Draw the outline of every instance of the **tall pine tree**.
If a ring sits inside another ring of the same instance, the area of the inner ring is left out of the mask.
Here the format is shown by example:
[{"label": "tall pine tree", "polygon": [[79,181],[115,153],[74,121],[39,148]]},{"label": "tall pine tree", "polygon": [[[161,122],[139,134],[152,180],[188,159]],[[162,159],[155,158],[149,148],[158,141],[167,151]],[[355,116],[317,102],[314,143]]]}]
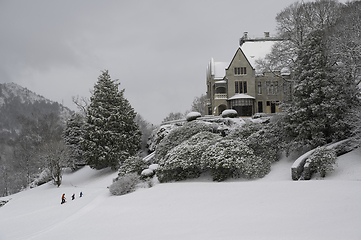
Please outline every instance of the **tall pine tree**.
[{"label": "tall pine tree", "polygon": [[65,143],[69,148],[70,156],[71,154],[70,162],[68,163],[71,168],[76,169],[80,166],[84,164],[82,145],[81,145],[84,133],[84,116],[78,113],[75,113],[67,120],[65,129],[64,129],[62,137],[63,137]]},{"label": "tall pine tree", "polygon": [[286,109],[284,131],[287,137],[287,151],[299,150],[304,147],[314,148],[328,143],[346,138],[350,135],[351,126],[349,120],[352,113],[352,108],[358,103],[357,92],[357,88],[347,76],[343,76],[338,72],[337,67],[329,58],[328,53],[325,32],[321,30],[317,30],[309,34],[298,54],[296,65],[296,79],[294,93],[294,100],[290,106]]},{"label": "tall pine tree", "polygon": [[138,126],[134,121],[136,114],[129,102],[124,96],[124,89],[119,91],[117,80],[112,80],[106,69],[98,78],[98,80],[94,87],[94,92],[90,99],[91,102],[87,109],[86,123],[84,128],[83,147],[84,155],[88,165],[94,168],[99,169],[109,167],[116,169],[120,163],[129,157],[136,154],[140,147],[140,138],[141,134]]}]

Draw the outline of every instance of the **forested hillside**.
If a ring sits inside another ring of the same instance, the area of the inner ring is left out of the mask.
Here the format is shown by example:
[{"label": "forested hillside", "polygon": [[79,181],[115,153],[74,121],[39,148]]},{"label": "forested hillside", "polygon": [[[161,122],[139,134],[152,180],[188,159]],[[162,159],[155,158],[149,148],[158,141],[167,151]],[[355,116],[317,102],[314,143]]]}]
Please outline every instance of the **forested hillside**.
[{"label": "forested hillside", "polygon": [[47,139],[60,137],[65,121],[71,114],[71,110],[56,102],[53,102],[22,87],[13,83],[0,84],[0,196],[16,192],[30,183],[38,172],[40,162],[37,161],[36,152],[28,150],[38,150],[40,142],[45,141]]}]

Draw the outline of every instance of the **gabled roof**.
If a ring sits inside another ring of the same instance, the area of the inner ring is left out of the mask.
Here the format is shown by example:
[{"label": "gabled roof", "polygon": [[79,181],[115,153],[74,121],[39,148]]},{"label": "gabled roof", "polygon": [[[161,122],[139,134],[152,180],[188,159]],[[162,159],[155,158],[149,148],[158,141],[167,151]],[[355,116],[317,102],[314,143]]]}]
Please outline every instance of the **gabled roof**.
[{"label": "gabled roof", "polygon": [[257,42],[245,42],[242,46],[241,48],[243,52],[253,68],[256,69],[256,73],[257,72],[256,65],[256,60],[262,59],[266,57],[265,56],[271,52],[272,46],[277,42],[275,41],[261,41]]},{"label": "gabled roof", "polygon": [[230,65],[233,61],[239,50],[245,56],[252,68],[256,70],[256,74],[261,74],[256,67],[257,66],[256,61],[257,60],[263,59],[265,56],[271,52],[272,46],[277,42],[275,41],[257,41],[255,42],[247,42],[243,43],[241,47],[238,48],[235,54],[230,62],[214,62],[213,57],[211,60],[208,66],[207,73],[213,75],[215,79],[223,79],[226,74],[225,75],[225,70],[229,68]]}]

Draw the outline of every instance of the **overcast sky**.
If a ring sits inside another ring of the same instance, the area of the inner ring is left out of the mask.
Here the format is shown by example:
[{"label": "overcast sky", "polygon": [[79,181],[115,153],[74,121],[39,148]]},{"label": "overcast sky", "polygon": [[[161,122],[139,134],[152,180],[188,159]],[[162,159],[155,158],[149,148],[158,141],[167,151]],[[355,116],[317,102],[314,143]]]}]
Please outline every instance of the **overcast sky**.
[{"label": "overcast sky", "polygon": [[72,96],[90,97],[90,92],[102,70],[107,69],[113,79],[120,79],[120,89],[125,89],[125,96],[137,112],[145,119],[154,124],[158,124],[171,112],[184,112],[190,109],[194,98],[206,93],[206,67],[212,57],[217,61],[226,62],[231,60],[238,47],[239,39],[246,30],[250,36],[260,36],[267,30],[274,36],[276,26],[275,15],[295,1],[291,0],[176,0],[98,0],[0,0],[0,83],[14,82],[49,99],[59,102],[72,109],[77,109],[72,102]]}]

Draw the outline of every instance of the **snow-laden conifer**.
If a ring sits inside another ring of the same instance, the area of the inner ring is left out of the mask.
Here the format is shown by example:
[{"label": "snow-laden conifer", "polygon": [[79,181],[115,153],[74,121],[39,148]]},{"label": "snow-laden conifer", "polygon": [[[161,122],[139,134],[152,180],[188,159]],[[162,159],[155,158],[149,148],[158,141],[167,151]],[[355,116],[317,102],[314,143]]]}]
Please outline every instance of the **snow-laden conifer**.
[{"label": "snow-laden conifer", "polygon": [[140,149],[140,138],[141,134],[138,126],[134,121],[136,114],[129,102],[124,96],[124,90],[118,90],[119,85],[118,80],[112,80],[106,69],[98,78],[98,80],[94,87],[93,94],[90,99],[90,103],[87,109],[86,122],[84,130],[83,149],[85,159],[90,166],[97,169],[108,167],[117,168],[121,162],[133,155]]},{"label": "snow-laden conifer", "polygon": [[348,80],[347,76],[343,76],[338,73],[336,68],[327,55],[327,43],[324,31],[318,30],[309,34],[298,54],[296,73],[296,78],[293,101],[286,110],[284,130],[287,137],[288,147],[287,149],[292,151],[306,146],[312,148],[323,145],[327,143],[349,137],[351,126],[347,120],[350,116],[353,106],[358,105],[357,92],[357,88]]},{"label": "snow-laden conifer", "polygon": [[71,158],[69,165],[71,168],[75,169],[79,166],[77,165],[82,165],[84,162],[83,156],[83,152],[81,144],[83,138],[84,130],[84,118],[81,114],[77,113],[75,113],[67,120],[66,124],[65,129],[62,136],[66,145],[68,146]]}]

